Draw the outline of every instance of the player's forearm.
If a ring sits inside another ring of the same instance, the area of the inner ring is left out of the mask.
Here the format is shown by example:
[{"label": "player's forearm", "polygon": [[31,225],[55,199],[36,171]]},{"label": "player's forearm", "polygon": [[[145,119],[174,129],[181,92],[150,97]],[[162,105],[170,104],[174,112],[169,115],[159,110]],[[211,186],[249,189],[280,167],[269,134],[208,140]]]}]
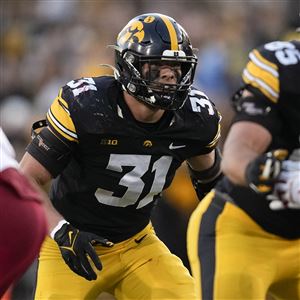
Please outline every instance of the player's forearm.
[{"label": "player's forearm", "polygon": [[239,145],[239,146],[235,148],[233,144],[228,151],[224,151],[223,158],[221,165],[222,172],[235,184],[240,185],[246,186],[247,184],[245,175],[247,166],[258,154],[247,147]]},{"label": "player's forearm", "polygon": [[41,188],[51,180],[51,176],[49,172],[38,163],[30,154],[26,153],[20,162],[20,166],[19,170],[28,178],[35,187],[40,192],[41,196],[42,205],[43,205],[47,220],[48,224],[48,228],[49,234],[53,229],[63,217],[61,216],[53,206],[48,196],[44,191],[44,190]]},{"label": "player's forearm", "polygon": [[48,196],[37,183],[31,178],[31,182],[38,191],[39,189],[39,191],[42,196],[40,199],[41,199],[44,210],[46,216],[48,227],[48,233],[50,234],[55,227],[56,227],[59,222],[60,221],[64,219],[53,206]]},{"label": "player's forearm", "polygon": [[224,174],[235,184],[247,186],[248,184],[246,180],[246,169],[249,163],[265,151],[271,142],[271,134],[264,128],[261,125],[246,121],[234,123],[231,128],[224,145],[221,168]]},{"label": "player's forearm", "polygon": [[42,204],[43,205],[47,220],[48,224],[48,233],[50,234],[60,221],[64,219],[53,206],[49,198],[47,197],[48,198],[44,200]]}]

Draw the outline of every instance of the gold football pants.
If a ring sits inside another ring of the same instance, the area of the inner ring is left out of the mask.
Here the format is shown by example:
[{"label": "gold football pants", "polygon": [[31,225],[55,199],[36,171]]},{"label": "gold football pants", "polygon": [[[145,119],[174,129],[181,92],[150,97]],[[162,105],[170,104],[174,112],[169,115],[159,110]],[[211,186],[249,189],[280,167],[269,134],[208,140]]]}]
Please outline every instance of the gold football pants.
[{"label": "gold football pants", "polygon": [[196,283],[196,291],[199,299],[208,300],[231,300],[235,299],[242,300],[265,300],[268,292],[276,299],[295,300],[300,300],[300,239],[294,240],[288,240],[266,232],[257,224],[240,208],[230,202],[225,202],[220,194],[212,191],[201,201],[192,215],[189,223],[187,236],[188,254],[192,270]]},{"label": "gold football pants", "polygon": [[179,258],[172,254],[164,244],[159,240],[150,224],[146,228],[128,240],[116,244],[111,248],[107,248],[100,246],[95,247],[103,265],[103,269],[96,272],[98,276],[96,281],[88,281],[72,272],[64,262],[57,244],[52,239],[47,238],[40,253],[37,278],[37,285],[34,299],[43,300],[49,299],[58,300],[96,299],[103,292],[107,292],[113,295],[119,300],[132,299],[143,299],[147,300],[166,299],[182,299],[191,300],[196,299],[194,279],[190,275]]}]

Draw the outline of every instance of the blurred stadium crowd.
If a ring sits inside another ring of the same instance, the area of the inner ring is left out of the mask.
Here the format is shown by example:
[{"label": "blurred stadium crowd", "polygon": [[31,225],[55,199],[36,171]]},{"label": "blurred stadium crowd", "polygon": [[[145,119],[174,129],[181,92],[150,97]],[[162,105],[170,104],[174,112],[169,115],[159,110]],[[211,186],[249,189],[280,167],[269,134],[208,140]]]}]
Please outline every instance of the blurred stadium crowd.
[{"label": "blurred stadium crowd", "polygon": [[[223,116],[223,134],[221,145],[226,135],[232,114],[230,103],[231,94],[238,88],[241,70],[247,60],[246,53],[255,46],[279,38],[288,38],[289,32],[293,32],[299,23],[299,0],[243,1],[171,1],[121,0],[117,1],[87,0],[25,0],[0,0],[1,23],[0,106],[1,124],[17,151],[18,160],[22,155],[30,137],[30,129],[32,122],[41,119],[56,96],[60,87],[74,78],[97,76],[111,73],[111,70],[100,66],[101,63],[113,64],[113,51],[105,46],[114,43],[119,30],[134,16],[147,12],[159,12],[174,17],[188,32],[194,47],[198,49],[198,64],[195,85],[204,91],[216,104]],[[186,170],[179,170],[174,183],[165,195],[172,205],[173,213],[179,231],[184,232],[185,222],[197,202],[195,195],[190,183],[186,181]],[[164,218],[157,217],[158,230],[162,236],[171,238],[167,231],[160,230]],[[170,238],[169,247],[180,255],[184,250],[176,248],[179,244]],[[176,212],[180,212],[183,221],[179,222]]]},{"label": "blurred stadium crowd", "polygon": [[231,94],[238,84],[240,71],[246,59],[245,55],[253,46],[281,36],[294,27],[297,20],[297,7],[300,1],[147,1],[137,0],[103,1],[99,0],[85,1],[42,0],[30,1],[15,1],[1,0],[1,63],[0,67],[1,81],[0,103],[1,113],[1,124],[5,129],[19,153],[23,153],[24,145],[28,140],[31,121],[43,116],[62,85],[74,78],[85,76],[94,76],[110,72],[110,70],[101,68],[100,63],[113,63],[112,51],[105,46],[113,43],[119,31],[133,16],[146,12],[159,12],[172,16],[185,27],[190,36],[194,47],[198,49],[199,63],[195,84],[203,89],[218,106],[222,113],[225,123],[229,119],[228,102]]}]

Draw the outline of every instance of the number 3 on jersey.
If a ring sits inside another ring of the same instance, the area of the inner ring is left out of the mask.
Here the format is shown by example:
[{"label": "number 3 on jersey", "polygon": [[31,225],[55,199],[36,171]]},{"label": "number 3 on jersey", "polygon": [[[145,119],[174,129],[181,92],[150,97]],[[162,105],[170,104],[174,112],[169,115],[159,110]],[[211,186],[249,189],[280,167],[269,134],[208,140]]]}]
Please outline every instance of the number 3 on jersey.
[{"label": "number 3 on jersey", "polygon": [[72,90],[74,97],[75,97],[82,93],[83,92],[90,90],[95,90],[96,92],[97,88],[96,85],[93,79],[94,78],[80,78],[82,79],[74,80],[73,80],[67,83],[67,84]]},{"label": "number 3 on jersey", "polygon": [[141,208],[153,201],[154,196],[160,193],[165,185],[167,173],[168,173],[172,160],[172,156],[163,156],[154,162],[152,167],[151,172],[155,172],[154,180],[150,183],[144,183],[142,177],[146,172],[150,171],[149,166],[150,168],[151,156],[149,155],[137,155],[115,154],[111,154],[108,164],[106,168],[116,172],[122,172],[124,166],[132,166],[134,168],[123,176],[119,182],[120,185],[127,187],[127,190],[121,198],[113,196],[113,191],[110,191],[100,188],[96,190],[95,196],[100,203],[118,207],[124,207],[135,204],[144,190],[145,184],[152,184],[149,193],[144,198],[140,200],[137,209]]},{"label": "number 3 on jersey", "polygon": [[215,113],[212,105],[208,98],[203,92],[196,90],[191,90],[189,94],[190,98],[191,106],[192,106],[192,110],[196,112],[200,112],[202,108],[204,108],[208,110],[209,115],[214,115],[214,113]]}]

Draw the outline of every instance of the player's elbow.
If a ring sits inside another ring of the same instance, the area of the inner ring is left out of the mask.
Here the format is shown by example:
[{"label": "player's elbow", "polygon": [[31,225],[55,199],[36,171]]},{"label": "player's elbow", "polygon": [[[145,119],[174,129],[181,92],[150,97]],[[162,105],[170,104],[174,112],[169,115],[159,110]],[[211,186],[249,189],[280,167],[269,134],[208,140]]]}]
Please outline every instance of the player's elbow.
[{"label": "player's elbow", "polygon": [[34,158],[28,153],[26,152],[22,159],[20,163],[20,169],[19,167],[20,172],[24,174],[27,178],[28,177],[35,181],[34,182],[40,186],[43,186],[49,182],[52,178],[50,173],[46,170],[44,166],[43,166]]}]

